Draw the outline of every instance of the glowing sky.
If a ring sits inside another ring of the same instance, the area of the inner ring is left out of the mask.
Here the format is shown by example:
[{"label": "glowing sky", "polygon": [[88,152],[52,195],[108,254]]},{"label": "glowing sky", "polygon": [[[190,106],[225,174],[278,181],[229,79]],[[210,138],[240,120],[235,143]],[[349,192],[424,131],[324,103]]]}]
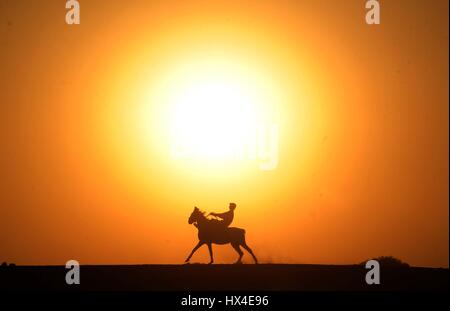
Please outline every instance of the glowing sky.
[{"label": "glowing sky", "polygon": [[[262,262],[327,263],[357,263],[375,256],[393,255],[413,265],[448,267],[448,1],[382,1],[381,26],[366,26],[364,1],[229,1],[81,1],[81,25],[66,26],[64,2],[57,1],[4,0],[0,2],[0,173],[0,260],[24,264],[63,264],[71,258],[83,263],[181,263],[196,242],[196,229],[186,223],[194,205],[208,211],[225,211],[229,202],[237,202],[235,226],[246,228],[248,242]],[[262,123],[262,129],[276,128],[276,151],[270,156],[268,143],[261,154],[244,149],[258,140],[253,136]],[[234,261],[235,254],[231,247],[215,246],[217,262]],[[173,156],[173,146],[181,146],[191,156]],[[205,247],[192,260],[207,260]],[[273,163],[268,170],[261,169],[261,163]]]}]

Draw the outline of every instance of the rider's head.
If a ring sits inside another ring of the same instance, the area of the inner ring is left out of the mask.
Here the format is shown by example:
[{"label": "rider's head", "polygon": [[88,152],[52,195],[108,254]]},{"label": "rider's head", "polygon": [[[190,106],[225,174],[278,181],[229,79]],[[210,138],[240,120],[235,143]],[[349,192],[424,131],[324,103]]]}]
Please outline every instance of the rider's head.
[{"label": "rider's head", "polygon": [[229,209],[232,210],[234,210],[236,208],[236,204],[234,203],[230,203],[229,205]]}]

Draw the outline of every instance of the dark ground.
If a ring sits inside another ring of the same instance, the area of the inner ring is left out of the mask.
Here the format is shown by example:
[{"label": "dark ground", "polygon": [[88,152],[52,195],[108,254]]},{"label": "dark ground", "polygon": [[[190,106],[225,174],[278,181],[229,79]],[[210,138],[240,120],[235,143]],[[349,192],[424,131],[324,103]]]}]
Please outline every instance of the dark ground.
[{"label": "dark ground", "polygon": [[106,266],[80,266],[80,285],[66,285],[65,280],[65,275],[68,270],[61,266],[28,266],[0,267],[0,290],[5,291],[79,291],[219,291],[384,291],[448,291],[449,279],[449,269],[443,269],[408,267],[381,267],[380,272],[381,285],[367,285],[365,281],[365,275],[367,271],[364,266],[354,265],[293,265],[289,264],[229,265],[215,265],[191,264],[189,265],[128,265]]}]

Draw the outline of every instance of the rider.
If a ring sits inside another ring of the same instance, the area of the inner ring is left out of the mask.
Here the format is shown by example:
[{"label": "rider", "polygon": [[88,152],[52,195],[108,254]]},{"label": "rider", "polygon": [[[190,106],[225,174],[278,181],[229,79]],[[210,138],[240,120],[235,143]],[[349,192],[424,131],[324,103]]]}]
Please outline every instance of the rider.
[{"label": "rider", "polygon": [[210,215],[218,217],[222,219],[221,223],[224,227],[228,227],[232,222],[234,217],[234,211],[236,207],[236,204],[234,203],[229,203],[229,211],[222,213],[210,213]]}]

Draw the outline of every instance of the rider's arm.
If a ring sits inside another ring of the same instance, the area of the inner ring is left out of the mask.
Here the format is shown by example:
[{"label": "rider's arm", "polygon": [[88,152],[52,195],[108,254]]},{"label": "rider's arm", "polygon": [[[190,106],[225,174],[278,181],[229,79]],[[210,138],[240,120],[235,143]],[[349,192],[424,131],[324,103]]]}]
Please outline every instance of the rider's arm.
[{"label": "rider's arm", "polygon": [[224,213],[209,213],[213,216],[220,217],[220,218],[224,218],[225,217],[227,213],[226,212]]}]

